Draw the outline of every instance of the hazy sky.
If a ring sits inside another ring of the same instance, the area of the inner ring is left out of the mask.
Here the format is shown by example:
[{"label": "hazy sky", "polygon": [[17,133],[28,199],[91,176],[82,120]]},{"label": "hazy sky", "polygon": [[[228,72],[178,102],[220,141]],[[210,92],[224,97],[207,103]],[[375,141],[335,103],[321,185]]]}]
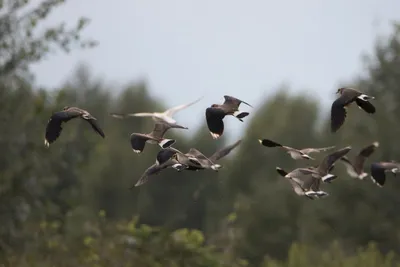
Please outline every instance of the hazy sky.
[{"label": "hazy sky", "polygon": [[[334,1],[310,0],[283,0],[279,1],[259,0],[204,0],[200,1],[180,0],[118,0],[108,1],[69,0],[67,4],[57,10],[50,19],[49,23],[65,20],[70,22],[82,15],[93,19],[85,34],[98,40],[101,45],[90,51],[75,51],[69,55],[58,54],[33,67],[39,84],[55,88],[69,77],[79,62],[86,62],[92,67],[95,74],[122,84],[144,77],[148,81],[152,94],[164,99],[171,106],[189,102],[204,94],[204,100],[175,116],[181,123],[193,128],[197,127],[199,118],[204,120],[204,109],[213,103],[223,102],[223,94],[235,96],[257,106],[263,98],[284,82],[290,85],[293,90],[306,89],[325,99],[328,106],[339,83],[363,72],[361,54],[372,50],[376,35],[389,32],[391,20],[400,19],[400,0],[338,0]],[[246,125],[232,119],[227,120],[226,131],[234,131],[236,137]]]}]

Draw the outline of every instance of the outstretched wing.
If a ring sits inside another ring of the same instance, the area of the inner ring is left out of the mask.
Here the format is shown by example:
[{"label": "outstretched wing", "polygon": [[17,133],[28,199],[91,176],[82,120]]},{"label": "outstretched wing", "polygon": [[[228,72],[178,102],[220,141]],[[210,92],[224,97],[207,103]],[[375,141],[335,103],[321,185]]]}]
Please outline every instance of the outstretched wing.
[{"label": "outstretched wing", "polygon": [[79,112],[75,111],[71,110],[73,111],[61,111],[53,113],[48,122],[46,126],[45,137],[45,145],[48,146],[52,143],[60,136],[62,129],[62,123],[68,122],[68,121],[72,119],[80,116],[82,114]]},{"label": "outstretched wing", "polygon": [[98,124],[96,119],[85,119],[91,126],[93,130],[97,132],[98,134],[104,138],[105,138],[105,135],[103,131]]},{"label": "outstretched wing", "polygon": [[347,154],[351,149],[351,147],[349,146],[336,151],[324,157],[324,158],[318,167],[318,171],[323,174],[328,173],[328,171],[335,162]]},{"label": "outstretched wing", "polygon": [[226,156],[242,142],[242,140],[238,140],[233,144],[219,150],[214,153],[209,159],[213,162],[215,162],[222,158]]},{"label": "outstretched wing", "polygon": [[216,139],[220,137],[223,134],[224,130],[224,126],[223,119],[226,115],[224,111],[218,108],[214,108],[210,107],[208,108],[207,108],[205,113],[206,117],[206,120],[208,128],[213,138]]},{"label": "outstretched wing", "polygon": [[373,104],[372,105],[369,101],[365,101],[358,98],[356,98],[355,101],[358,106],[366,112],[370,114],[374,114],[376,111],[376,109]]},{"label": "outstretched wing", "polygon": [[361,172],[363,170],[364,164],[367,158],[373,154],[376,149],[379,145],[378,141],[373,143],[363,148],[355,158],[354,163],[354,168],[355,168],[357,172]]},{"label": "outstretched wing", "polygon": [[238,108],[241,103],[243,103],[251,107],[253,107],[250,104],[244,101],[234,97],[226,95],[224,95],[224,100],[225,98],[224,105],[233,106],[237,108]]},{"label": "outstretched wing", "polygon": [[135,187],[137,187],[144,184],[148,182],[150,178],[154,176],[154,175],[158,175],[161,171],[173,165],[174,164],[173,161],[169,160],[161,164],[154,164],[152,165],[148,168],[145,171],[136,183],[132,186],[129,188],[131,189]]},{"label": "outstretched wing", "polygon": [[167,116],[172,117],[175,113],[192,105],[198,102],[205,97],[203,96],[196,100],[187,104],[183,104],[178,106],[173,107],[169,109],[164,112]]},{"label": "outstretched wing", "polygon": [[315,153],[324,152],[329,150],[335,148],[335,146],[329,146],[331,147],[315,148],[306,148],[299,150],[303,153],[306,154]]}]

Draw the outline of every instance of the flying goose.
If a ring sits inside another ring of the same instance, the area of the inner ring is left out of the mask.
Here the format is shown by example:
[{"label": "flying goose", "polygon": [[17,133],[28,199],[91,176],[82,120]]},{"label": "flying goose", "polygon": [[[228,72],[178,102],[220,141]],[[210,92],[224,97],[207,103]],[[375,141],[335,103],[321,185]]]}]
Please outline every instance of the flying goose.
[{"label": "flying goose", "polygon": [[177,141],[173,139],[168,139],[162,138],[168,130],[172,128],[187,129],[189,128],[175,124],[175,125],[166,124],[160,122],[156,122],[154,126],[153,131],[147,134],[137,133],[131,133],[130,139],[132,150],[136,153],[140,153],[144,150],[146,142],[150,144],[158,144],[162,148],[166,148],[174,144]]},{"label": "flying goose", "polygon": [[386,172],[392,172],[396,177],[396,174],[400,172],[400,163],[392,161],[393,162],[375,162],[371,164],[370,169],[371,175],[371,179],[374,183],[380,187],[381,187],[385,184],[386,178]]},{"label": "flying goose", "polygon": [[298,160],[303,159],[316,160],[313,158],[308,154],[323,152],[334,148],[335,146],[326,147],[320,148],[312,148],[296,149],[288,146],[284,146],[278,143],[268,139],[258,139],[259,143],[267,147],[280,147],[286,150],[286,151],[293,159]]},{"label": "flying goose", "polygon": [[336,151],[324,157],[323,159],[318,166],[314,167],[309,167],[309,169],[316,170],[318,173],[318,175],[314,174],[312,174],[314,177],[322,179],[323,182],[329,182],[336,178],[338,176],[329,173],[333,168],[333,166],[337,160],[338,160],[344,156],[351,150],[350,146],[343,148]]},{"label": "flying goose", "polygon": [[225,100],[223,104],[213,104],[207,108],[205,114],[208,128],[213,139],[218,139],[223,134],[224,130],[224,125],[223,120],[226,115],[231,115],[243,122],[243,118],[250,114],[247,112],[242,112],[238,109],[240,104],[243,103],[251,107],[251,105],[243,101],[231,96],[225,95],[224,98]]},{"label": "flying goose", "polygon": [[189,164],[189,168],[186,169],[189,170],[210,169],[217,171],[223,167],[219,164],[216,164],[217,161],[226,156],[241,143],[241,140],[239,140],[234,143],[221,149],[220,149],[214,153],[209,157],[207,157],[202,153],[196,149],[195,148],[191,148],[186,155],[191,156],[194,160],[194,158],[201,164],[200,168],[194,165]]},{"label": "flying goose", "polygon": [[126,114],[116,113],[110,113],[110,115],[116,118],[137,117],[150,117],[156,122],[164,122],[168,124],[176,125],[177,123],[175,119],[173,119],[173,115],[177,112],[186,108],[200,101],[203,97],[200,98],[190,103],[177,106],[171,108],[162,112],[152,112],[130,113]]},{"label": "flying goose", "polygon": [[160,173],[164,169],[172,167],[178,171],[181,171],[189,167],[189,163],[200,168],[202,167],[196,160],[192,162],[190,158],[180,151],[172,147],[168,147],[168,148],[160,150],[157,154],[155,163],[145,170],[145,171],[137,182],[130,188],[136,187],[148,182],[149,178]]},{"label": "flying goose", "polygon": [[185,168],[185,167],[176,160],[176,156],[175,156],[177,152],[174,151],[169,149],[164,149],[159,151],[157,155],[156,162],[145,170],[145,171],[139,179],[134,185],[129,188],[132,189],[148,182],[150,177],[157,175],[163,170],[167,168],[172,167],[178,170]]},{"label": "flying goose", "polygon": [[352,88],[339,88],[335,94],[340,94],[340,97],[335,100],[332,104],[331,109],[331,132],[336,132],[343,124],[345,120],[347,115],[346,108],[355,101],[359,108],[370,114],[374,114],[376,110],[375,108],[368,100],[376,98],[375,97],[369,96],[359,91]]},{"label": "flying goose", "polygon": [[373,143],[363,148],[359,153],[354,159],[355,160],[351,161],[345,156],[340,159],[342,162],[346,167],[347,172],[351,177],[355,178],[364,179],[368,174],[363,170],[366,159],[374,152],[377,147],[379,147],[379,143],[377,142],[373,142]]},{"label": "flying goose", "polygon": [[312,170],[307,168],[298,168],[294,170],[289,173],[279,167],[276,167],[277,172],[283,177],[288,179],[295,193],[300,196],[305,196],[311,199],[323,197],[330,195],[328,193],[319,189],[320,185],[320,180],[312,176],[312,174],[317,174],[316,170]]},{"label": "flying goose", "polygon": [[66,123],[70,120],[78,117],[88,122],[95,131],[101,136],[105,139],[105,135],[104,133],[97,123],[97,119],[91,115],[88,111],[75,107],[65,106],[62,111],[54,112],[48,121],[46,128],[45,137],[44,143],[46,147],[49,147],[51,143],[53,143],[60,135],[62,131],[62,123]]}]

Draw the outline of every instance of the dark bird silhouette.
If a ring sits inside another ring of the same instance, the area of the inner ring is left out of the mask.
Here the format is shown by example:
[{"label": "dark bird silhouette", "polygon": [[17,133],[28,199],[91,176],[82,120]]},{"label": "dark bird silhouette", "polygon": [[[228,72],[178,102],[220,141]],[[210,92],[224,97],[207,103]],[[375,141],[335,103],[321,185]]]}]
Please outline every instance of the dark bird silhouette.
[{"label": "dark bird silhouette", "polygon": [[280,147],[284,149],[292,158],[296,160],[302,159],[306,159],[315,160],[308,154],[314,153],[318,153],[326,151],[334,148],[335,146],[326,147],[320,148],[311,148],[297,149],[287,146],[281,145],[281,144],[271,140],[267,139],[258,139],[259,143],[267,147]]},{"label": "dark bird silhouette", "polygon": [[393,162],[375,162],[371,164],[370,169],[371,175],[371,179],[374,183],[380,187],[381,187],[385,184],[386,178],[386,172],[392,172],[396,177],[396,174],[400,172],[400,163],[392,161]]},{"label": "dark bird silhouette", "polygon": [[332,104],[331,109],[331,132],[336,132],[343,124],[347,115],[346,108],[355,101],[359,108],[370,114],[374,114],[376,111],[375,107],[368,101],[373,99],[376,97],[369,96],[359,91],[352,88],[339,88],[335,94],[340,94],[340,97],[335,100]]},{"label": "dark bird silhouette", "polygon": [[57,139],[60,135],[62,131],[62,123],[65,123],[72,119],[76,118],[80,118],[88,122],[95,131],[101,136],[105,139],[105,135],[104,133],[97,123],[97,119],[91,115],[88,111],[75,107],[65,106],[62,111],[57,112],[53,113],[48,122],[46,128],[45,139],[44,143],[47,147]]},{"label": "dark bird silhouette", "polygon": [[346,167],[347,172],[351,177],[356,178],[363,179],[369,174],[365,172],[364,171],[364,164],[366,160],[369,156],[373,154],[377,147],[379,147],[379,143],[377,142],[373,142],[373,143],[363,148],[359,153],[354,159],[355,160],[351,161],[345,156],[340,159],[342,162]]},{"label": "dark bird silhouette", "polygon": [[239,104],[243,103],[251,107],[251,105],[245,102],[234,97],[225,95],[225,100],[223,104],[212,104],[211,107],[207,108],[205,114],[208,128],[213,139],[218,139],[223,134],[224,130],[224,124],[223,120],[226,115],[231,115],[243,122],[243,118],[250,114],[247,112],[243,112],[239,111]]}]

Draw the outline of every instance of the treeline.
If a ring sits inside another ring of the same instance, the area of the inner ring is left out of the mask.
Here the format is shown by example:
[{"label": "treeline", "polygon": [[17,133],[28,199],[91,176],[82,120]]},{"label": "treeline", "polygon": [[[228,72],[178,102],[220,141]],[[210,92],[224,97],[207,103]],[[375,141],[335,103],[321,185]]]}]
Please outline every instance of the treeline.
[{"label": "treeline", "polygon": [[[147,184],[133,190],[128,189],[154,161],[159,147],[148,145],[144,154],[136,155],[130,148],[129,137],[132,132],[150,132],[153,126],[151,119],[135,118],[120,120],[110,117],[109,112],[137,112],[169,108],[151,97],[145,83],[131,83],[115,95],[116,88],[95,79],[88,67],[80,66],[70,81],[56,90],[35,87],[29,77],[29,66],[46,54],[46,49],[34,51],[42,56],[30,56],[21,52],[39,48],[36,41],[26,34],[25,42],[14,40],[14,49],[4,44],[0,46],[0,219],[0,265],[11,266],[243,266],[397,266],[400,249],[400,216],[398,212],[400,181],[390,175],[384,188],[379,188],[367,178],[362,181],[348,177],[342,164],[338,163],[334,171],[340,178],[322,188],[331,195],[324,199],[312,201],[294,194],[288,182],[275,172],[277,166],[288,170],[315,162],[293,160],[281,150],[262,147],[257,140],[265,137],[297,148],[335,145],[339,148],[350,145],[354,148],[348,156],[353,157],[363,146],[378,140],[381,145],[366,163],[366,171],[372,161],[400,160],[400,106],[400,27],[395,25],[391,36],[377,44],[365,67],[367,71],[362,76],[342,84],[357,88],[375,97],[376,114],[369,116],[352,106],[344,126],[336,135],[329,132],[329,111],[310,96],[289,94],[284,88],[269,98],[249,116],[250,124],[243,136],[241,145],[220,163],[225,166],[221,171],[179,172],[167,169]],[[78,120],[68,122],[60,139],[48,148],[44,146],[45,126],[51,114],[67,105],[85,108],[94,115],[105,130],[106,140],[98,137],[87,124]],[[194,146],[207,155],[228,144],[224,136],[219,142],[212,142],[204,121],[199,130],[170,130],[167,135],[178,140],[175,147],[185,151]],[[24,32],[31,27],[0,16],[0,28]],[[73,36],[61,31],[55,33],[75,43]],[[41,38],[42,43],[51,45],[52,38]],[[42,15],[48,6],[39,6]]]}]

